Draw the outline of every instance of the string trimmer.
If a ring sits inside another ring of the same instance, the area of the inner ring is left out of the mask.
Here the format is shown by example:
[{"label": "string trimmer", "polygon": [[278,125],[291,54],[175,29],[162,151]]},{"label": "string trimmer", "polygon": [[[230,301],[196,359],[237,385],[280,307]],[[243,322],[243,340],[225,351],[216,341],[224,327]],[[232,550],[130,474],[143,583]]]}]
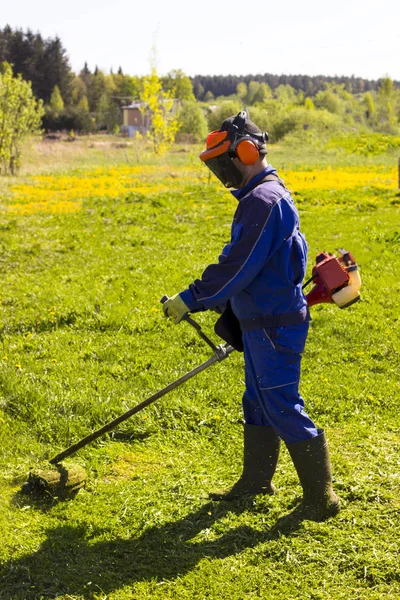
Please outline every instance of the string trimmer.
[{"label": "string trimmer", "polygon": [[[54,497],[65,497],[76,493],[86,484],[86,472],[81,466],[70,464],[60,464],[66,459],[95,440],[114,429],[120,424],[193,377],[218,362],[225,360],[235,349],[229,344],[217,345],[205,334],[200,325],[189,316],[185,316],[184,320],[194,328],[198,334],[213,350],[213,355],[206,361],[121,415],[67,448],[49,460],[49,465],[41,469],[31,470],[27,480],[22,487],[22,491],[26,493],[44,493]],[[169,298],[165,295],[160,302],[164,302]]]},{"label": "string trimmer", "polygon": [[[235,350],[243,350],[240,327],[239,323],[229,305],[215,325],[214,330],[226,343],[222,345],[217,345],[204,333],[199,324],[187,315],[183,319],[191,325],[202,339],[213,351],[213,355],[206,361],[126,412],[85,437],[50,459],[48,466],[42,469],[31,470],[27,481],[23,486],[23,491],[29,493],[46,493],[53,497],[61,497],[74,494],[86,484],[86,471],[80,466],[61,463],[66,459],[84,447],[113,429],[151,404],[193,377],[216,363],[224,360]],[[316,264],[313,269],[312,276],[303,286],[304,289],[309,283],[314,282],[314,286],[306,297],[310,307],[318,303],[334,302],[341,308],[348,307],[359,299],[359,291],[361,283],[357,265],[352,255],[348,252],[341,250],[341,257],[337,258],[334,254],[320,253],[316,258]],[[169,298],[165,295],[160,302],[164,302]]]}]

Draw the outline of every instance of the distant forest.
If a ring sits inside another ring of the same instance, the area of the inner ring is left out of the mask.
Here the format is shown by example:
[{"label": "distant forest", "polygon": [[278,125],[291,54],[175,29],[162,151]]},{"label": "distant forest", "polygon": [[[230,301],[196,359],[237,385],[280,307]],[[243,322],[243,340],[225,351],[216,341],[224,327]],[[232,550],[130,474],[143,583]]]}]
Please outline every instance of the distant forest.
[{"label": "distant forest", "polygon": [[11,64],[15,74],[20,74],[27,81],[31,82],[33,91],[36,97],[48,102],[56,84],[60,90],[64,99],[68,102],[71,96],[70,85],[72,75],[66,51],[59,37],[44,39],[39,32],[35,34],[29,30],[25,32],[19,29],[14,31],[7,25],[0,32],[0,63],[7,62]]},{"label": "distant forest", "polygon": [[[326,83],[331,84],[344,84],[344,88],[348,93],[357,94],[372,91],[376,91],[382,83],[382,79],[374,80],[363,79],[359,77],[333,76],[335,77],[320,75],[316,76],[302,75],[277,75],[266,73],[264,74],[239,76],[233,75],[197,75],[190,78],[192,83],[195,97],[199,100],[203,99],[207,92],[211,92],[214,97],[225,96],[236,94],[238,84],[244,82],[247,86],[252,80],[261,83],[265,83],[273,90],[282,85],[289,85],[297,91],[302,91],[307,98],[313,96],[326,88]],[[400,81],[394,81],[394,86],[400,89]]]},{"label": "distant forest", "polygon": [[[176,99],[180,135],[185,135],[196,141],[204,140],[209,130],[216,129],[225,118],[248,106],[253,120],[261,127],[269,132],[271,140],[277,141],[289,135],[332,136],[351,131],[387,133],[393,135],[400,135],[400,82],[384,77],[378,80],[368,80],[361,77],[257,74],[253,75],[198,75],[190,77],[177,68],[162,76],[155,75],[158,99],[163,93]],[[125,106],[143,99],[145,86],[149,86],[147,77],[124,73],[120,67],[116,72],[105,73],[96,67],[91,70],[86,62],[78,73],[74,73],[70,65],[67,51],[59,37],[45,38],[40,34],[7,26],[0,30],[0,86],[3,63],[10,63],[15,76],[20,76],[31,83],[33,94],[44,102],[43,130],[86,133],[101,131],[126,134],[126,126],[122,125],[122,114]]]},{"label": "distant forest", "polygon": [[[14,72],[21,74],[24,79],[31,81],[34,94],[45,102],[49,102],[55,85],[59,88],[63,101],[69,103],[71,100],[71,86],[74,76],[70,67],[67,52],[61,41],[58,37],[45,39],[38,33],[34,33],[29,30],[25,32],[20,29],[14,30],[9,26],[5,26],[0,32],[0,63],[6,61],[13,65]],[[215,98],[222,96],[230,96],[236,94],[238,85],[243,82],[247,85],[251,82],[266,83],[273,91],[281,85],[289,85],[298,92],[302,91],[305,97],[310,97],[325,89],[327,84],[343,84],[346,91],[352,94],[359,94],[371,91],[377,91],[383,79],[370,80],[354,76],[349,77],[341,76],[278,75],[269,73],[252,75],[197,75],[189,78],[192,84],[194,96],[198,100],[203,100],[208,93]],[[394,88],[400,88],[400,81],[393,81]],[[82,72],[88,72],[86,64]],[[122,75],[122,69],[117,72]]]}]

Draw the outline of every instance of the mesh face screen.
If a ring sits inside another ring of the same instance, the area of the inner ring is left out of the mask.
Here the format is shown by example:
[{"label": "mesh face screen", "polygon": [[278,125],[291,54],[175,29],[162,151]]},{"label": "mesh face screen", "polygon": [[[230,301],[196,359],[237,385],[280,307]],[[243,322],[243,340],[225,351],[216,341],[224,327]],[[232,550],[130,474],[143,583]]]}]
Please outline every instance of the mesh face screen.
[{"label": "mesh face screen", "polygon": [[210,159],[205,163],[221,182],[228,188],[234,187],[235,188],[239,186],[243,178],[242,174],[233,163],[227,152],[217,157]]}]

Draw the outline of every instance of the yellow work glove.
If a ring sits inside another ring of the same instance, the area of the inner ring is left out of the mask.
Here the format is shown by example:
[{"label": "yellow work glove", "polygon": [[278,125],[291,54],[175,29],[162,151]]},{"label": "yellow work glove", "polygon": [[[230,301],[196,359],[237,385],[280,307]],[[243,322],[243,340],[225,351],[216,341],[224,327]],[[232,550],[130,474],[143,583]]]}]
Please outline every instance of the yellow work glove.
[{"label": "yellow work glove", "polygon": [[179,294],[176,294],[163,303],[163,309],[165,316],[172,318],[173,322],[177,325],[182,319],[189,311],[189,309],[182,299]]}]

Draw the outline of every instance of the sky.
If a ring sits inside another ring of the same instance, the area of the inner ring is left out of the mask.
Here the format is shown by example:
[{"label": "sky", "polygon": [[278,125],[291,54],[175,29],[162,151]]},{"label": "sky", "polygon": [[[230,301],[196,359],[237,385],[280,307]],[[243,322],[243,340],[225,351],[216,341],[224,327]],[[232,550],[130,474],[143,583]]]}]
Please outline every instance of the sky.
[{"label": "sky", "polygon": [[400,0],[336,0],[330,3],[325,0],[246,1],[186,0],[69,0],[62,2],[51,0],[0,0],[0,28],[8,24],[13,28],[31,29],[47,38],[59,36],[68,54],[73,71],[79,72],[86,60],[92,70],[97,66],[106,73],[121,66],[124,72],[133,75],[143,75],[149,72],[154,47],[158,74],[163,75],[174,69],[182,69],[187,75],[240,75],[266,73],[280,74],[333,75],[357,76],[369,79],[377,79],[386,75],[400,81]]}]

